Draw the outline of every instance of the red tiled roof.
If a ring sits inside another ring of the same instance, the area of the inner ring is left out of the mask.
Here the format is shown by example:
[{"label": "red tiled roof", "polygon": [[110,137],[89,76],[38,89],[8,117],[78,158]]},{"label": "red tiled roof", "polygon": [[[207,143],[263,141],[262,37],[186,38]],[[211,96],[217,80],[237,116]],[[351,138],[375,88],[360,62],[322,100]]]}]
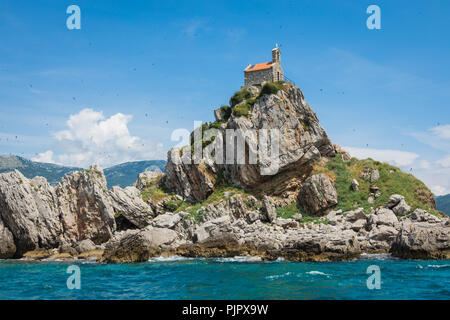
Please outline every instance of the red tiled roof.
[{"label": "red tiled roof", "polygon": [[254,64],[250,65],[244,70],[245,72],[261,70],[268,69],[272,66],[272,62],[266,62],[264,63]]}]

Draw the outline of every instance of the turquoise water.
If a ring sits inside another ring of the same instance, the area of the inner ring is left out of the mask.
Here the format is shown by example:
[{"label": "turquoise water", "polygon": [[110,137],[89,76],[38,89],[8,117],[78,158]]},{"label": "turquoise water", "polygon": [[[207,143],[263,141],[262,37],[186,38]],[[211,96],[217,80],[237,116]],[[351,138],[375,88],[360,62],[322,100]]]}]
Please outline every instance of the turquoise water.
[{"label": "turquoise water", "polygon": [[[274,262],[253,262],[241,259],[154,259],[146,263],[115,265],[108,264],[78,263],[81,273],[81,290],[68,290],[66,282],[70,274],[65,273],[72,262],[30,262],[7,260],[0,261],[0,299],[450,299],[450,261],[431,261],[394,260],[383,256],[373,256],[369,258],[346,262],[308,263]],[[365,282],[369,276],[366,269],[371,265],[377,265],[381,272],[381,289],[368,290]]]}]

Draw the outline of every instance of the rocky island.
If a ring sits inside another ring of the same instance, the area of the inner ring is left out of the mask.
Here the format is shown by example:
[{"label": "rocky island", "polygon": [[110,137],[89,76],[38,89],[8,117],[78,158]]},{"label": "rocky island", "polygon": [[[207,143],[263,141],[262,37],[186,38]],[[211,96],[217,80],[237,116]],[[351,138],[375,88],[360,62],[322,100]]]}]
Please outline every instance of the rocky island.
[{"label": "rocky island", "polygon": [[[407,259],[450,259],[450,219],[435,209],[434,196],[421,181],[393,166],[370,159],[357,160],[332,142],[299,88],[288,82],[281,81],[260,86],[246,86],[234,94],[229,105],[215,110],[216,122],[205,124],[197,129],[202,138],[181,149],[170,149],[165,174],[150,172],[141,173],[133,187],[112,187],[109,191],[102,169],[95,165],[89,169],[67,174],[55,188],[42,177],[28,179],[17,170],[0,174],[0,259],[17,258],[40,260],[88,259],[111,263],[142,262],[156,256],[222,257],[257,256],[264,260],[315,261],[346,260],[358,258],[362,253],[390,253],[394,256]],[[259,133],[276,128],[279,133],[277,170],[275,174],[262,174],[263,170],[272,165],[264,158],[254,163],[250,161],[250,155]],[[214,161],[219,146],[230,152],[226,137],[230,130],[252,130],[257,134],[244,137],[246,149],[243,163]],[[189,161],[185,160],[198,145],[207,151]],[[214,136],[203,134],[214,128]]]}]

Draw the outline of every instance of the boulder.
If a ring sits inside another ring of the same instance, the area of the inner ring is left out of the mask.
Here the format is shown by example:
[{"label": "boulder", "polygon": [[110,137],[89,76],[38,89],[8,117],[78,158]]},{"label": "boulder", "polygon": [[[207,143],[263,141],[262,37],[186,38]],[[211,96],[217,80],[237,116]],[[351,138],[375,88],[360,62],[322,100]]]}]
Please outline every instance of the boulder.
[{"label": "boulder", "polygon": [[357,180],[356,179],[352,179],[351,189],[354,191],[358,191],[359,189],[359,184]]},{"label": "boulder", "polygon": [[77,252],[80,253],[91,251],[93,251],[97,249],[97,247],[90,239],[86,239],[86,240],[81,241],[76,248]]},{"label": "boulder", "polygon": [[181,217],[179,214],[165,213],[167,214],[160,215],[153,219],[151,223],[154,227],[161,228],[173,229],[176,225],[181,219]]},{"label": "boulder", "polygon": [[[58,247],[63,230],[62,226],[59,219],[59,214],[55,199],[56,195],[53,189],[44,178],[36,178],[31,181],[22,175],[19,171],[15,170],[16,171],[0,174],[0,213],[2,222],[12,234],[15,240],[16,251],[16,255],[20,257],[24,253],[28,251],[32,251],[38,248],[44,248],[48,249]],[[10,234],[5,230],[5,234]]]},{"label": "boulder", "polygon": [[346,220],[352,222],[359,220],[366,220],[367,218],[366,214],[364,213],[364,209],[362,208],[358,208],[358,209],[350,211],[344,213],[345,217]]},{"label": "boulder", "polygon": [[8,259],[13,257],[16,251],[16,247],[14,243],[13,235],[9,230],[3,223],[1,219],[0,220],[0,259]]},{"label": "boulder", "polygon": [[392,245],[391,250],[393,255],[401,258],[408,259],[450,259],[450,224],[447,218],[445,221],[443,220],[439,223],[419,222],[415,221],[402,223],[400,230]]},{"label": "boulder", "polygon": [[219,108],[214,110],[214,116],[216,121],[221,122],[225,121],[224,113],[223,112],[221,108]]},{"label": "boulder", "polygon": [[419,222],[438,223],[442,221],[441,219],[433,215],[422,209],[416,209],[412,212],[411,216],[411,220]]},{"label": "boulder", "polygon": [[315,214],[319,214],[325,212],[333,207],[338,203],[337,198],[337,192],[329,178],[323,174],[318,174],[310,177],[305,181],[301,188],[298,196],[298,200],[303,209],[310,213]]},{"label": "boulder", "polygon": [[[320,157],[331,157],[335,155],[335,150],[328,136],[319,123],[317,116],[305,100],[301,90],[292,84],[286,83],[277,94],[270,94],[257,97],[248,117],[232,115],[218,130],[221,139],[217,138],[206,147],[206,151],[202,157],[194,162],[188,161],[190,148],[170,150],[166,170],[166,176],[163,182],[170,189],[192,202],[204,200],[214,189],[214,183],[220,171],[222,177],[231,184],[249,189],[258,186],[263,182],[270,180],[278,173],[298,170],[298,168]],[[227,135],[232,133],[241,141],[245,141],[245,148],[253,155],[258,153],[257,147],[264,132],[271,129],[277,129],[279,133],[279,156],[273,159],[269,156],[262,156],[254,162],[247,161],[243,163],[237,163],[237,144],[232,152],[228,152],[231,146],[227,146]],[[210,159],[209,151],[217,148],[228,151],[223,153],[223,158],[217,161]],[[235,156],[231,159],[226,159],[227,154]]]},{"label": "boulder", "polygon": [[376,208],[368,217],[368,221],[367,225],[370,231],[374,227],[382,225],[388,226],[395,227],[398,222],[398,218],[392,210],[385,208]]},{"label": "boulder", "polygon": [[[173,149],[169,150],[166,168],[166,174],[163,179],[163,182],[167,189],[174,191],[185,199],[190,202],[197,202],[205,200],[214,190],[215,176],[215,168],[211,161],[202,160],[202,162],[198,164],[192,162],[190,158],[190,148],[185,148],[183,149]],[[189,161],[185,159],[190,159]]]},{"label": "boulder", "polygon": [[262,200],[262,212],[265,217],[267,221],[271,222],[275,220],[277,216],[276,208],[275,207],[273,203],[271,198],[267,196],[264,196]]},{"label": "boulder", "polygon": [[158,255],[164,250],[168,251],[171,249],[170,245],[177,239],[178,235],[174,230],[159,228],[148,227],[137,232],[124,233],[123,236],[107,243],[101,261],[113,263],[140,262],[148,261],[149,258],[153,256]]},{"label": "boulder", "polygon": [[150,171],[146,171],[141,173],[140,173],[137,180],[134,184],[134,185],[137,189],[142,191],[144,189],[150,186],[155,184],[158,180],[164,176],[164,174],[160,172]]},{"label": "boulder", "polygon": [[111,199],[111,203],[115,213],[122,215],[126,219],[134,225],[139,228],[143,228],[149,225],[151,221],[155,214],[151,206],[143,201],[141,196],[141,192],[135,187],[127,187],[123,189],[115,185],[110,191]]},{"label": "boulder", "polygon": [[110,239],[116,228],[113,206],[111,204],[110,194],[107,188],[106,180],[102,169],[96,165],[92,165],[89,169],[71,173],[65,176],[55,190],[58,205],[59,217],[64,230],[63,237],[65,241],[74,245],[83,240],[90,239],[96,244],[104,243]]},{"label": "boulder", "polygon": [[370,177],[370,181],[373,182],[377,181],[379,179],[380,175],[379,171],[377,170],[379,169],[374,169],[376,170],[372,170]]},{"label": "boulder", "polygon": [[397,205],[392,208],[392,211],[398,216],[405,216],[410,213],[411,209],[411,207],[406,203],[404,199],[402,199]]},{"label": "boulder", "polygon": [[401,202],[405,198],[401,195],[395,194],[393,195],[391,195],[388,201],[385,206],[386,208],[391,209]]}]

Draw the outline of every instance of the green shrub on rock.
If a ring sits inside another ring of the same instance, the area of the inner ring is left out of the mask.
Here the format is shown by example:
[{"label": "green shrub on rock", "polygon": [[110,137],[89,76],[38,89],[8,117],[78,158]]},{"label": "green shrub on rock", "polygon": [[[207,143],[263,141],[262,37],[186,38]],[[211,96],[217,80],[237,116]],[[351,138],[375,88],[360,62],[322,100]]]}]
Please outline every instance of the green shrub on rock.
[{"label": "green shrub on rock", "polygon": [[233,107],[247,99],[251,98],[252,96],[251,92],[247,89],[244,87],[233,95],[230,100],[230,106]]}]

